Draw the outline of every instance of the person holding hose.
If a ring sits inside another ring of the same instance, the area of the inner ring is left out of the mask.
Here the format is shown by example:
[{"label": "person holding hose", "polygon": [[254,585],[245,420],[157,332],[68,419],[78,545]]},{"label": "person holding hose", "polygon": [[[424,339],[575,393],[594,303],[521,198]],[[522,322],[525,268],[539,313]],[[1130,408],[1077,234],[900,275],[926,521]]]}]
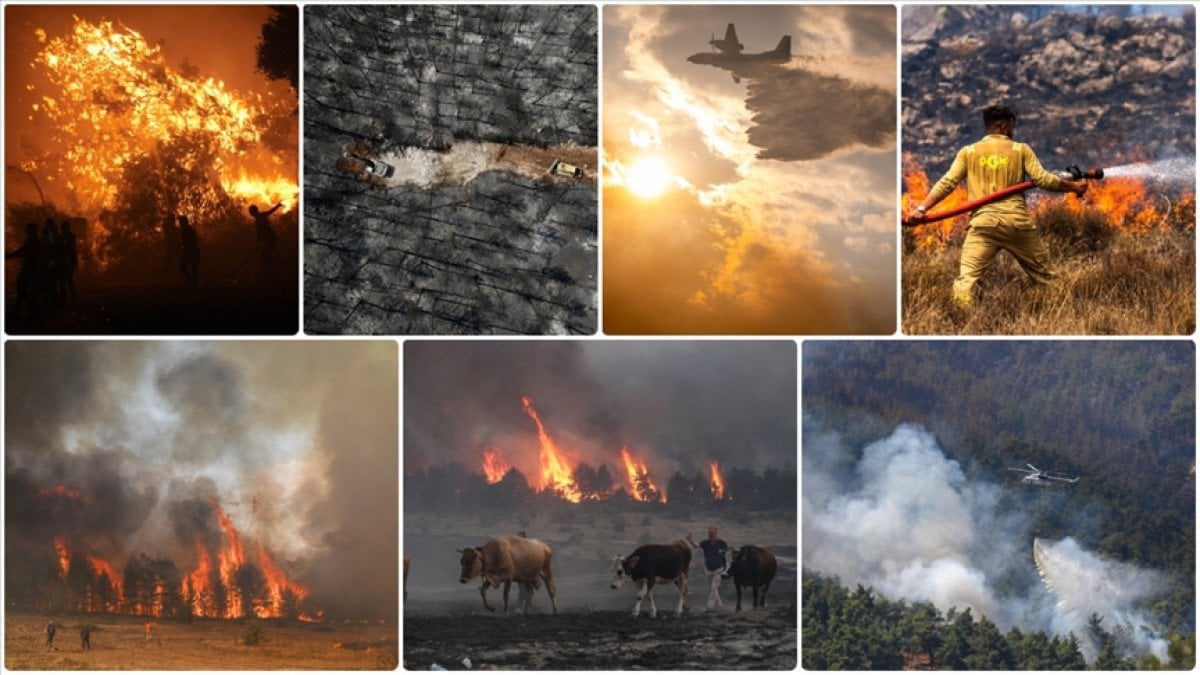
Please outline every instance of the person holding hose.
[{"label": "person holding hose", "polygon": [[[1087,190],[1087,181],[1066,179],[1045,170],[1030,147],[1013,139],[1017,116],[1007,105],[992,105],[981,111],[987,135],[980,140],[961,149],[947,173],[939,179],[925,199],[910,212],[908,219],[920,219],[934,206],[951,193],[959,182],[966,178],[968,200],[975,200],[1020,183],[1028,176],[1036,187],[1050,191],[1075,193],[1082,196]],[[1048,265],[1049,253],[1027,211],[1024,192],[1017,193],[980,207],[972,211],[960,258],[960,271],[953,287],[953,300],[962,307],[973,305],[976,285],[998,251],[1007,249],[1035,283],[1047,284],[1056,277]]]}]

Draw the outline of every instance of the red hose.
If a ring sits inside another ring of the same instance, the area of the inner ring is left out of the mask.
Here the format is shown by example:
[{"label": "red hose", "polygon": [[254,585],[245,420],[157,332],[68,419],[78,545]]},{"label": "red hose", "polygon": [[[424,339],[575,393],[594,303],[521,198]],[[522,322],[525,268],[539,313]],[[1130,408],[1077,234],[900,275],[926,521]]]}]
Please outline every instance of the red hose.
[{"label": "red hose", "polygon": [[1034,187],[1034,183],[1030,181],[1025,181],[982,197],[957,207],[937,213],[930,213],[911,219],[902,219],[902,225],[908,227],[934,222],[950,218],[1027,190]]}]

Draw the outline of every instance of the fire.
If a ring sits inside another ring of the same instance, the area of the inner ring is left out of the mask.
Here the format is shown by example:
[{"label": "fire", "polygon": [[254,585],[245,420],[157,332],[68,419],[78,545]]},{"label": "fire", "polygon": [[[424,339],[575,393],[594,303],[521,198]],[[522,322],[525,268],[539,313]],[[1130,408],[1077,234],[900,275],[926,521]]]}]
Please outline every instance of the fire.
[{"label": "fire", "polygon": [[198,540],[195,545],[197,552],[198,562],[196,570],[184,577],[183,582],[182,594],[185,600],[191,603],[193,615],[200,617],[208,617],[219,616],[210,581],[212,570],[212,563],[211,558],[203,545]]},{"label": "fire", "polygon": [[38,497],[58,496],[76,499],[80,497],[80,491],[75,489],[68,488],[62,485],[56,485],[51,488],[41,488],[37,490]]},{"label": "fire", "polygon": [[484,451],[483,468],[487,482],[490,484],[494,484],[500,481],[510,468],[509,464],[506,462],[500,449],[492,447]]},{"label": "fire", "polygon": [[620,452],[629,482],[631,496],[638,501],[652,501],[656,500],[664,503],[668,500],[666,493],[658,488],[652,481],[647,464],[643,461],[635,459],[629,452],[627,447],[622,447]]},{"label": "fire", "polygon": [[287,596],[290,595],[292,608],[308,596],[308,588],[301,584],[289,580],[286,575],[279,567],[269,553],[263,547],[257,547],[257,553],[258,561],[266,579],[267,592],[266,605],[256,608],[256,614],[261,618],[284,616],[284,612],[288,607]]},{"label": "fire", "polygon": [[107,602],[104,607],[93,608],[93,611],[117,612],[124,603],[123,590],[123,581],[109,562],[96,556],[87,556],[88,561],[92,568],[96,577],[106,576],[114,593],[114,597]]},{"label": "fire", "polygon": [[[1167,229],[1169,225],[1168,213],[1160,211],[1158,199],[1141,179],[1130,177],[1114,177],[1098,181],[1093,181],[1082,199],[1073,194],[1067,195],[1065,203],[1072,212],[1081,213],[1088,208],[1097,210],[1107,215],[1111,225],[1121,231],[1136,234],[1144,234],[1157,229]],[[1185,193],[1179,201],[1184,202],[1195,199],[1190,193]],[[1195,219],[1189,219],[1193,224]]]},{"label": "fire", "polygon": [[67,545],[67,541],[65,537],[59,536],[54,539],[54,548],[59,560],[59,566],[61,570],[61,577],[66,578],[70,568],[70,557],[71,553]]},{"label": "fire", "polygon": [[[948,244],[951,236],[956,228],[965,227],[970,214],[964,214],[957,217],[920,225],[911,228],[918,249],[928,252],[932,252],[944,249]],[[905,190],[901,198],[901,213],[907,214],[927,197],[932,186],[926,174],[917,164],[911,153],[905,153],[903,167]],[[960,184],[944,199],[938,205],[933,211],[949,210],[968,202],[965,186]]]},{"label": "fire", "polygon": [[714,460],[710,462],[710,479],[711,491],[715,500],[721,501],[724,497],[725,491],[725,481],[720,469],[717,461]]},{"label": "fire", "polygon": [[574,484],[572,470],[564,452],[560,450],[551,436],[547,433],[530,397],[522,397],[522,403],[526,412],[534,421],[538,430],[540,448],[539,461],[541,482],[537,489],[551,489],[559,493],[563,498],[575,503],[581,502],[581,494]]},{"label": "fire", "polygon": [[253,92],[241,93],[226,86],[223,81],[178,70],[170,66],[161,46],[150,45],[140,33],[113,21],[92,22],[76,17],[70,34],[49,39],[41,28],[36,33],[44,45],[31,65],[42,70],[53,89],[34,104],[29,120],[42,123],[51,139],[66,149],[60,155],[43,157],[32,163],[41,170],[56,174],[85,214],[93,215],[122,207],[122,185],[143,188],[151,180],[163,183],[155,210],[185,212],[196,222],[214,221],[232,205],[243,213],[249,204],[268,205],[282,201],[286,210],[294,209],[299,191],[294,169],[284,170],[279,156],[264,150],[273,120],[288,119],[296,101],[267,98]]}]

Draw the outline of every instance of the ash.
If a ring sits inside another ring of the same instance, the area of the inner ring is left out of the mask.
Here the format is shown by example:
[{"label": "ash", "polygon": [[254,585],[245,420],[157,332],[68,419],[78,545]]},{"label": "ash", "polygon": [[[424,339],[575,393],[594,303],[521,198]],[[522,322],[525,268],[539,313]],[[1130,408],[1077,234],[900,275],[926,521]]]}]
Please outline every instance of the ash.
[{"label": "ash", "polygon": [[337,162],[346,146],[371,147],[376,157],[447,151],[465,142],[553,147],[597,145],[597,26],[594,6],[314,6],[305,15],[305,331],[328,334],[590,334],[596,331],[596,262],[597,202],[594,184],[547,180],[500,165],[469,173],[463,185],[421,180],[385,189],[338,169]]}]

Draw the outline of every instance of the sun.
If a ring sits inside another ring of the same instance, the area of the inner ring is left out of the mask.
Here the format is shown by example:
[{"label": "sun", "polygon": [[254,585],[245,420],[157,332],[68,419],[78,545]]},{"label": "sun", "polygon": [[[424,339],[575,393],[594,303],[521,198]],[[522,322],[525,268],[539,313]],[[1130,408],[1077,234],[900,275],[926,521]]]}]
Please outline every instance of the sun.
[{"label": "sun", "polygon": [[631,165],[625,180],[626,184],[631,192],[644,199],[652,199],[658,197],[669,187],[671,180],[670,166],[661,157],[650,155],[637,158]]}]

